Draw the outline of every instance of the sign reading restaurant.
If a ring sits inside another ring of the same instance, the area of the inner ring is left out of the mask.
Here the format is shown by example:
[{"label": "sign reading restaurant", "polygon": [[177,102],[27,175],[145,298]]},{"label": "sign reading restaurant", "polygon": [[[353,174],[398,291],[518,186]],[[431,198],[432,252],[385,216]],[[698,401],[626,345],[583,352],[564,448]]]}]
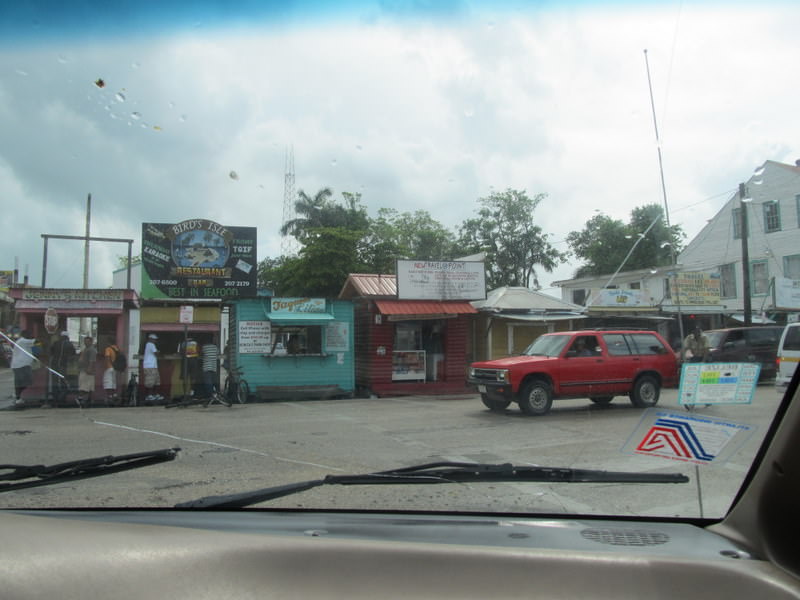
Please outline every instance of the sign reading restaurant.
[{"label": "sign reading restaurant", "polygon": [[397,260],[397,289],[398,299],[413,300],[458,300],[465,301],[486,299],[486,293],[484,262],[452,261]]},{"label": "sign reading restaurant", "polygon": [[204,299],[255,297],[257,288],[256,227],[226,227],[213,221],[202,219],[191,219],[176,224],[142,223],[142,298],[171,298]]}]

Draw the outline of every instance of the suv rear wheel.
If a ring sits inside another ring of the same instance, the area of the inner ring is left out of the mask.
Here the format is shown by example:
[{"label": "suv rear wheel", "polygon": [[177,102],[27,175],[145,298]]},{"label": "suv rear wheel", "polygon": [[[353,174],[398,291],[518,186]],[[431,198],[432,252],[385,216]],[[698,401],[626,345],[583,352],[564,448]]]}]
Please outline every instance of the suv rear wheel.
[{"label": "suv rear wheel", "polygon": [[631,402],[635,407],[642,408],[651,407],[656,405],[659,399],[660,393],[660,383],[656,378],[650,375],[643,375],[636,380],[630,395]]},{"label": "suv rear wheel", "polygon": [[542,380],[533,380],[524,385],[518,400],[520,408],[525,414],[538,416],[546,414],[550,410],[552,403],[552,391],[550,385],[546,382]]},{"label": "suv rear wheel", "polygon": [[481,394],[481,399],[486,407],[493,411],[503,411],[510,405],[511,401],[510,399],[502,398],[495,398],[491,397],[486,394]]}]

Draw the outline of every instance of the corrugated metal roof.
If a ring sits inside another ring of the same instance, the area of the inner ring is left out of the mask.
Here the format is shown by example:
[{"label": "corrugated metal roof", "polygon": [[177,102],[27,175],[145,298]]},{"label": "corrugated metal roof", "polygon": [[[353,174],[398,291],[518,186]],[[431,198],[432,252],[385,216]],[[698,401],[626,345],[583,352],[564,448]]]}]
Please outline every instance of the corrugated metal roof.
[{"label": "corrugated metal roof", "polygon": [[382,315],[437,315],[474,314],[478,312],[469,302],[425,301],[387,300],[376,300],[375,304]]},{"label": "corrugated metal roof", "polygon": [[397,293],[396,276],[383,274],[350,274],[347,279],[338,298],[346,299],[357,297],[396,297]]},{"label": "corrugated metal roof", "polygon": [[489,292],[486,300],[473,301],[472,305],[479,309],[490,310],[509,310],[518,309],[539,310],[580,311],[583,307],[566,302],[549,295],[522,287],[503,286]]}]

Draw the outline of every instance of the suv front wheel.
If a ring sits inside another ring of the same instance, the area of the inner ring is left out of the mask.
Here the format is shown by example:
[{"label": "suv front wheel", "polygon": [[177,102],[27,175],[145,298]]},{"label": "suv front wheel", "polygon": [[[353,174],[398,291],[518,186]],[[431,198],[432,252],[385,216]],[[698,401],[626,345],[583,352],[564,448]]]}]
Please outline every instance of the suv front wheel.
[{"label": "suv front wheel", "polygon": [[505,410],[511,403],[511,399],[491,397],[485,393],[481,395],[481,399],[485,406],[493,411],[501,412]]},{"label": "suv front wheel", "polygon": [[644,408],[655,406],[659,400],[660,392],[660,383],[656,378],[650,375],[643,375],[636,380],[630,395],[631,402],[635,407]]},{"label": "suv front wheel", "polygon": [[518,403],[522,412],[528,415],[534,415],[538,416],[546,414],[550,410],[552,403],[552,391],[548,383],[542,380],[532,380],[523,387],[519,398]]}]

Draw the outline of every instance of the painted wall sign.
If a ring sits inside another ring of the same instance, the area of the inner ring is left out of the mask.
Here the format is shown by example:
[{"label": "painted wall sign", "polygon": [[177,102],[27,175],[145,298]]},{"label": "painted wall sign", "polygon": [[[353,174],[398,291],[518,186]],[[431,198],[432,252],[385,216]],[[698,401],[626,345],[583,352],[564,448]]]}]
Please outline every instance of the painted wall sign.
[{"label": "painted wall sign", "polygon": [[289,314],[304,313],[322,313],[326,312],[326,302],[324,298],[279,298],[271,298],[271,313]]},{"label": "painted wall sign", "polygon": [[175,224],[142,223],[142,298],[163,298],[204,299],[254,297],[257,292],[256,227],[225,227],[215,222],[203,219],[194,219]]}]

